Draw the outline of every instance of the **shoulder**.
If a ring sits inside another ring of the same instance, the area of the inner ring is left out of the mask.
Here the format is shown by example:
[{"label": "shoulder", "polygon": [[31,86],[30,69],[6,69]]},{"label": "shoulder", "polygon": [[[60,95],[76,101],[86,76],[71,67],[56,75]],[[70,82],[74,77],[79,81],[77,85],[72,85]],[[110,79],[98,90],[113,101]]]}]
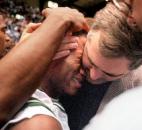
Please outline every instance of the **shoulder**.
[{"label": "shoulder", "polygon": [[50,116],[42,115],[36,115],[29,119],[25,119],[11,127],[9,130],[27,130],[25,129],[30,130],[40,130],[38,129],[47,130],[62,130],[60,123],[54,118]]}]

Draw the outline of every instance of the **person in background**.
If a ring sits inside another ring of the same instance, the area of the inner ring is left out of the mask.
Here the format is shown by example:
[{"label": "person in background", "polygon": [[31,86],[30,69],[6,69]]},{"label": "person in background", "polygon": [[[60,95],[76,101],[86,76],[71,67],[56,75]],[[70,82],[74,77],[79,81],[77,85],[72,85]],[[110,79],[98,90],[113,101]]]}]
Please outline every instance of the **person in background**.
[{"label": "person in background", "polygon": [[6,18],[4,17],[6,17],[4,13],[5,12],[0,11],[0,29],[1,37],[1,41],[0,45],[2,46],[1,49],[2,49],[0,53],[0,57],[3,57],[15,44],[11,38],[7,35],[6,30]]}]

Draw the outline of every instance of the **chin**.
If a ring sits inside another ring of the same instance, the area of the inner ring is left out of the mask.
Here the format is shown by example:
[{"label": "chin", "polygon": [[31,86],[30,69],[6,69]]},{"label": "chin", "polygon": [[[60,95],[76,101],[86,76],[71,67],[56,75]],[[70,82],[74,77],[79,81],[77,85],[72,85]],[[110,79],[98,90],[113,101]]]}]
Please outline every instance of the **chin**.
[{"label": "chin", "polygon": [[78,91],[78,89],[66,89],[64,92],[69,95],[71,96],[75,95]]},{"label": "chin", "polygon": [[69,95],[73,96],[74,95],[78,92],[76,91],[72,91],[74,92],[70,92]]}]

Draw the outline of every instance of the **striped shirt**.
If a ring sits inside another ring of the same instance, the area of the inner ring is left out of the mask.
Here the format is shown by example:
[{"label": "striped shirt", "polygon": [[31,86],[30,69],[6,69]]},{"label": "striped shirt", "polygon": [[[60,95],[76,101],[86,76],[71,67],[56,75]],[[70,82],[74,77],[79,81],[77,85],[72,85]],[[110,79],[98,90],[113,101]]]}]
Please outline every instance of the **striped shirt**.
[{"label": "striped shirt", "polygon": [[23,107],[16,115],[13,119],[8,122],[2,129],[3,130],[5,130],[8,125],[17,123],[18,122],[19,122],[24,119],[28,118],[32,118],[33,116],[41,114],[46,115],[53,117],[58,120],[61,125],[63,130],[69,130],[68,121],[68,120],[65,110],[60,103],[59,103],[57,99],[53,99],[51,98],[45,93],[39,90],[36,90],[36,91]]}]

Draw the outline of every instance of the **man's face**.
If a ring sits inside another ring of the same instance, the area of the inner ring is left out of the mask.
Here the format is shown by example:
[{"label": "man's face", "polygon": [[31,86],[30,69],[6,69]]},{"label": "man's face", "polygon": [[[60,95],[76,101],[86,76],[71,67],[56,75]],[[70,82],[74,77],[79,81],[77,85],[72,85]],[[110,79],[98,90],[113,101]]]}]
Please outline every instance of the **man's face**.
[{"label": "man's face", "polygon": [[76,93],[77,91],[81,86],[81,84],[80,84],[83,78],[82,72],[80,65],[80,63],[83,51],[84,44],[82,44],[86,41],[86,37],[84,36],[82,36],[78,39],[80,39],[79,46],[76,50],[73,50],[69,56],[65,58],[57,60],[52,62],[47,72],[47,76],[45,78],[45,83],[48,83],[47,87],[49,86],[53,88],[54,93],[60,94],[62,93],[66,93],[70,95],[72,95]]},{"label": "man's face", "polygon": [[[1,50],[0,52],[0,57],[3,57],[14,45],[13,41],[6,33],[6,22],[3,16],[4,15],[0,15],[0,39],[4,38],[3,39],[2,41],[1,39],[0,46],[1,49],[2,48],[2,52]],[[3,46],[3,48],[1,46],[2,44]]]},{"label": "man's face", "polygon": [[5,36],[4,33],[0,31],[0,58],[1,58],[4,51]]},{"label": "man's face", "polygon": [[5,25],[4,23],[4,19],[2,15],[0,15],[0,56],[2,52],[3,54],[5,40],[5,32],[3,32],[3,29]]},{"label": "man's face", "polygon": [[122,57],[123,58],[108,58],[103,56],[100,52],[99,43],[100,45],[101,38],[106,38],[102,40],[104,41],[108,41],[107,38],[108,37],[102,37],[103,32],[99,31],[96,31],[88,35],[87,39],[87,43],[85,44],[82,61],[84,66],[85,72],[86,72],[85,74],[87,77],[88,81],[89,81],[94,84],[99,84],[103,83],[107,81],[110,81],[115,80],[121,77],[129,72],[128,68],[129,62],[126,58]]}]

